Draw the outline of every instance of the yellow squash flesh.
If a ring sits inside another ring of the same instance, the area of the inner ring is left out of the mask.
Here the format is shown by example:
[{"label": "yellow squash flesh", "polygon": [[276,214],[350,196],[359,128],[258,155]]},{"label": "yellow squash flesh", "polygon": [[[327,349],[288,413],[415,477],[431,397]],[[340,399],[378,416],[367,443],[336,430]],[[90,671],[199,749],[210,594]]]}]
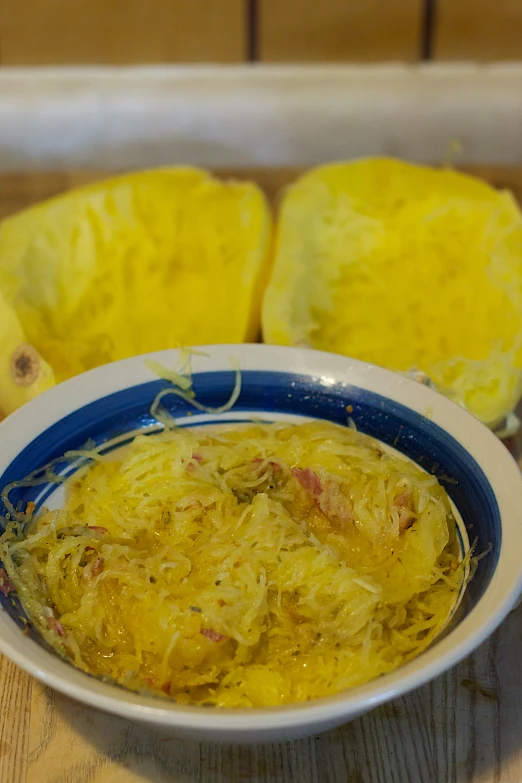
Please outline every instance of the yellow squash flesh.
[{"label": "yellow squash flesh", "polygon": [[0,418],[10,413],[31,399],[54,385],[55,381],[53,371],[37,352],[34,347],[28,344],[26,336],[13,308],[8,303],[0,291]]},{"label": "yellow squash flesh", "polygon": [[3,339],[0,349],[0,407],[11,409],[24,401],[21,397],[5,397],[6,371],[19,338],[30,344],[54,374],[57,382],[106,362],[163,348],[208,343],[238,343],[257,338],[259,327],[259,310],[266,274],[271,231],[269,210],[262,192],[252,182],[221,182],[203,171],[190,168],[174,168],[129,174],[66,194],[5,220],[0,227],[0,292],[12,308],[10,330],[19,330],[13,339]]},{"label": "yellow squash flesh", "polygon": [[437,387],[493,427],[515,407],[522,389],[522,215],[510,193],[498,191],[479,180],[450,170],[437,170],[389,159],[366,159],[321,167],[306,174],[289,189],[283,201],[278,223],[274,269],[264,300],[262,319],[265,342],[280,344],[303,345],[344,354],[399,371],[420,370],[429,375]]}]

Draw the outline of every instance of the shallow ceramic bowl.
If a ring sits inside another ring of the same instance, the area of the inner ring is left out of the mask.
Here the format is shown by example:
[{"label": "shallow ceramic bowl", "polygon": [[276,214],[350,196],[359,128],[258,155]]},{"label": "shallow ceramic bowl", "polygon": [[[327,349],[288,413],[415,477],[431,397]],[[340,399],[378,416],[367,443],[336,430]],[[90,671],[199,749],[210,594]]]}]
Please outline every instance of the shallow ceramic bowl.
[{"label": "shallow ceramic bowl", "polygon": [[[447,630],[428,650],[406,665],[363,686],[321,700],[276,708],[225,710],[180,706],[160,698],[136,694],[82,673],[46,647],[37,634],[23,635],[22,608],[14,597],[1,597],[0,650],[44,683],[84,703],[127,717],[168,728],[176,735],[202,739],[257,742],[286,739],[316,733],[345,722],[432,679],[470,653],[496,628],[518,598],[522,584],[521,545],[522,478],[513,458],[493,434],[464,410],[425,386],[385,370],[340,356],[313,351],[257,345],[209,347],[207,357],[193,357],[196,396],[205,405],[218,406],[228,399],[234,380],[229,357],[238,358],[242,372],[242,393],[232,411],[221,416],[189,415],[189,405],[172,395],[164,401],[182,426],[255,418],[295,421],[318,416],[345,425],[349,414],[359,429],[405,454],[439,477],[458,511],[461,546],[465,550],[468,540],[478,539],[477,552],[492,549],[481,561]],[[154,377],[145,365],[143,356],[101,367],[53,388],[0,423],[0,486],[21,478],[71,449],[83,447],[89,438],[110,449],[131,439],[136,432],[158,427],[148,410],[156,393],[169,384]],[[37,505],[57,503],[55,484],[16,490],[11,497],[23,505],[32,499]],[[178,353],[173,350],[155,354],[153,358],[170,367],[177,365]]]}]

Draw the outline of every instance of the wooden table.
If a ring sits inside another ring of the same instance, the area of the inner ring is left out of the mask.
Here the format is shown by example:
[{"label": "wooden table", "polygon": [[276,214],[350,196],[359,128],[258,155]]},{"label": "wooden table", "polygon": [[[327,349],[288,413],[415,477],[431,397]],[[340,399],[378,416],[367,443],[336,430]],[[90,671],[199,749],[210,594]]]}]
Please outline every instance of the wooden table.
[{"label": "wooden table", "polygon": [[[471,657],[435,681],[335,731],[300,742],[238,747],[181,741],[160,730],[150,729],[82,706],[38,683],[5,658],[0,657],[0,783],[237,783],[327,783],[522,783],[522,606],[508,617],[499,630]],[[0,176],[0,217],[68,188],[95,179],[100,173],[70,172],[60,173]],[[256,178],[272,197],[297,174],[288,169],[225,173]],[[522,169],[475,168],[497,185],[509,185],[522,202]]]}]

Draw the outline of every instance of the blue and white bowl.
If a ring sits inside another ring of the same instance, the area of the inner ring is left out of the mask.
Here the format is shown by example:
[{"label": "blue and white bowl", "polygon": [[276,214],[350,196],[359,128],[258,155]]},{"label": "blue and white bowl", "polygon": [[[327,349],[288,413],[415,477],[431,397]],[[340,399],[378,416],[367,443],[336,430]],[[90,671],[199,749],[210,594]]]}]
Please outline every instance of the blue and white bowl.
[{"label": "blue and white bowl", "polygon": [[[169,728],[176,735],[202,739],[257,742],[295,738],[337,726],[432,679],[464,658],[493,632],[517,600],[522,589],[522,477],[516,463],[495,436],[473,416],[431,389],[387,370],[332,354],[263,345],[235,345],[204,348],[208,356],[194,356],[192,362],[197,400],[215,408],[227,400],[235,382],[229,358],[237,358],[242,372],[241,395],[231,411],[220,415],[196,414],[184,400],[170,395],[163,401],[182,427],[206,423],[255,419],[295,421],[318,417],[346,425],[348,407],[358,429],[395,448],[438,477],[456,507],[462,550],[477,539],[477,552],[491,551],[481,560],[447,629],[429,649],[406,665],[363,686],[324,699],[282,707],[245,710],[216,710],[178,705],[173,702],[135,693],[86,675],[59,657],[33,632],[23,635],[23,610],[15,596],[0,596],[0,650],[42,682],[84,703],[127,717]],[[0,489],[10,482],[21,479],[67,451],[82,448],[89,439],[107,450],[126,443],[138,432],[159,427],[149,412],[156,393],[170,385],[154,376],[140,356],[95,369],[55,387],[23,407],[0,424]],[[24,507],[27,501],[54,506],[61,501],[55,484],[44,484],[12,491],[10,498]],[[170,350],[149,356],[171,368],[179,362],[178,351]],[[63,463],[64,473],[75,469],[70,463]]]}]

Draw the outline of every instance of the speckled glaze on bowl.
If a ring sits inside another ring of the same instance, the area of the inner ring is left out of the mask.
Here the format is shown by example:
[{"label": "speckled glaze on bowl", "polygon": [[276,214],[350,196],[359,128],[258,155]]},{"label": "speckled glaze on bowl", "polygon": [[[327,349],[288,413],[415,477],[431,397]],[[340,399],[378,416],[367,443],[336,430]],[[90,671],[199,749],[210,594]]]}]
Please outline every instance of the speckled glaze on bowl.
[{"label": "speckled glaze on bowl", "polygon": [[[473,416],[427,387],[392,372],[341,356],[308,350],[257,345],[236,345],[204,347],[207,356],[193,356],[194,386],[198,400],[209,406],[220,406],[228,397],[235,381],[229,358],[238,359],[242,373],[242,392],[233,410],[223,415],[194,414],[185,401],[171,395],[164,400],[180,426],[252,419],[297,421],[309,418],[323,418],[345,425],[349,414],[359,429],[390,445],[438,476],[456,507],[470,540],[478,539],[477,551],[491,550],[480,562],[449,628],[429,649],[408,664],[365,685],[325,699],[282,707],[245,710],[223,710],[182,706],[156,697],[137,694],[87,675],[71,666],[46,646],[36,632],[23,635],[23,610],[15,596],[0,596],[0,650],[42,682],[82,702],[125,717],[171,729],[173,735],[232,742],[279,741],[315,733],[339,725],[430,680],[463,659],[495,629],[517,600],[522,588],[521,544],[522,477],[514,460],[495,436]],[[126,443],[139,431],[153,431],[159,427],[149,413],[152,399],[168,383],[154,377],[141,356],[101,367],[55,387],[23,407],[0,424],[0,487],[23,477],[71,449],[81,448],[90,439],[108,450]],[[51,502],[57,486],[47,484],[18,489],[9,497],[19,504]],[[150,355],[170,368],[178,364],[178,351],[170,350]],[[78,466],[63,462],[64,474]]]}]

